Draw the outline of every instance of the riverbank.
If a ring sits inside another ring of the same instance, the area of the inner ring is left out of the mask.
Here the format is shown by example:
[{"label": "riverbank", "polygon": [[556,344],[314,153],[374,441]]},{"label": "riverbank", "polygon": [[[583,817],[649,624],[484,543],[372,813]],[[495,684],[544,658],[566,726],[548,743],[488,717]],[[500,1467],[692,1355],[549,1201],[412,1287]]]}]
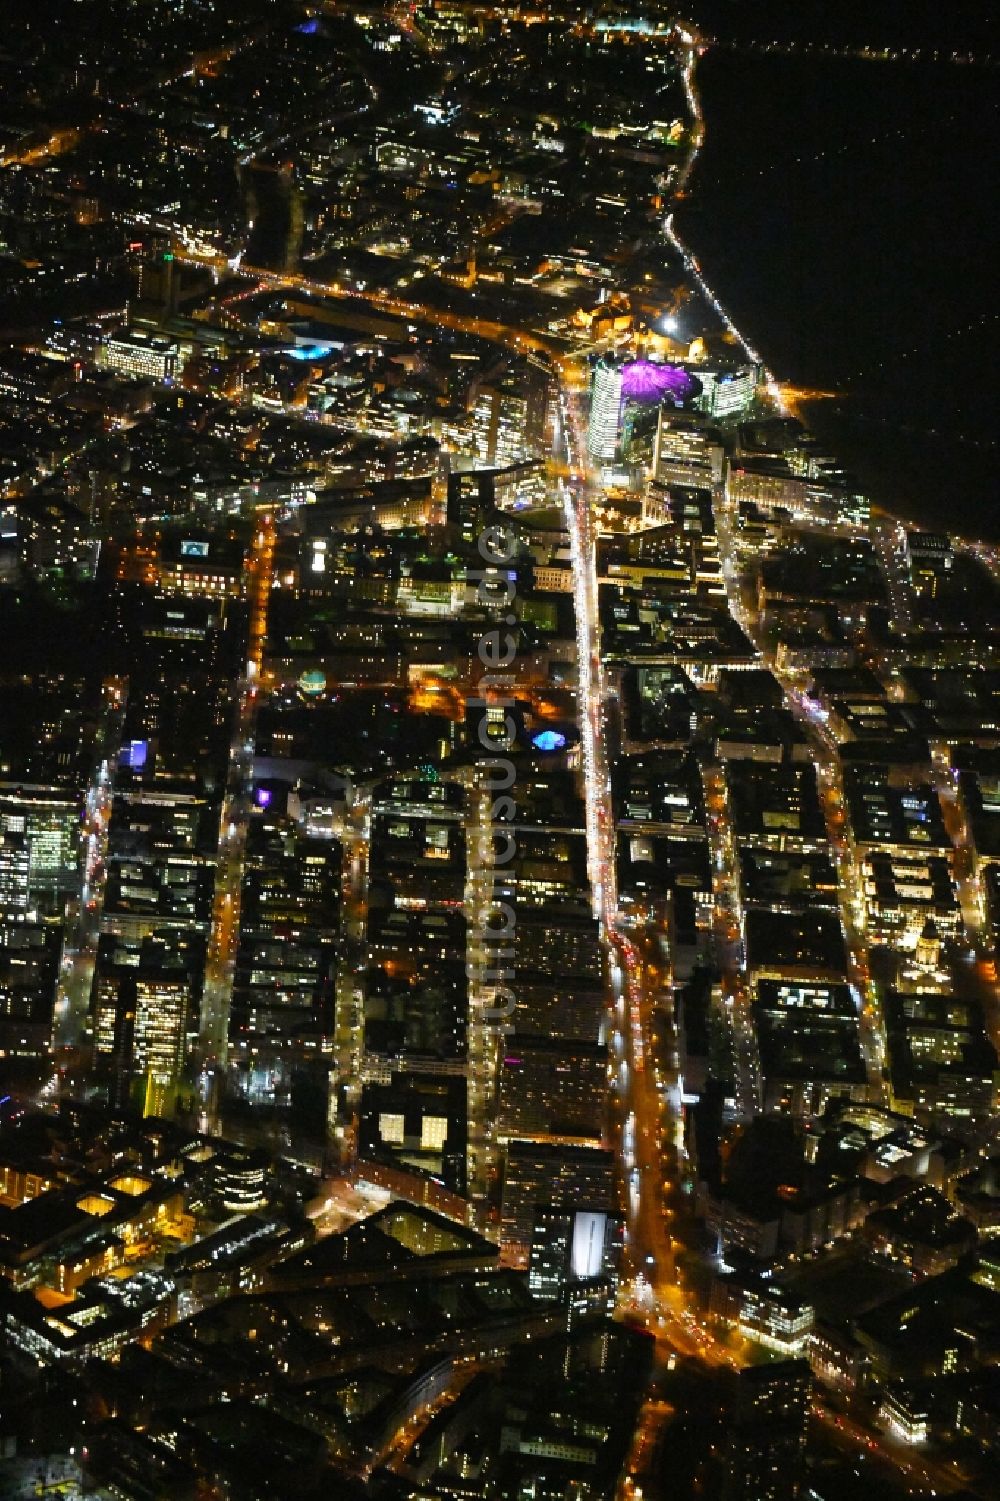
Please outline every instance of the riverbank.
[{"label": "riverbank", "polygon": [[685,199],[675,209],[675,230],[743,336],[784,382],[837,394],[802,407],[803,418],[854,472],[874,501],[910,520],[975,536],[1000,537],[1000,515],[995,507],[992,373],[997,325],[989,270],[999,249],[981,171],[996,113],[996,77],[989,73],[833,59],[804,59],[708,51],[698,62],[696,82],[703,133]]}]

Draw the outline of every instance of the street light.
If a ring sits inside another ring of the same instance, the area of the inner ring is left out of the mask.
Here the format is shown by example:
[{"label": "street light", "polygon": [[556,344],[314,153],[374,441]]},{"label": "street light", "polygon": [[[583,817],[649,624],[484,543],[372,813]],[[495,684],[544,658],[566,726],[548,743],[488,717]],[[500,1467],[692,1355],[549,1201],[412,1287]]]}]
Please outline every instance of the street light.
[{"label": "street light", "polygon": [[679,327],[679,321],[675,314],[666,314],[660,321],[660,327],[662,332],[672,335],[676,333]]}]

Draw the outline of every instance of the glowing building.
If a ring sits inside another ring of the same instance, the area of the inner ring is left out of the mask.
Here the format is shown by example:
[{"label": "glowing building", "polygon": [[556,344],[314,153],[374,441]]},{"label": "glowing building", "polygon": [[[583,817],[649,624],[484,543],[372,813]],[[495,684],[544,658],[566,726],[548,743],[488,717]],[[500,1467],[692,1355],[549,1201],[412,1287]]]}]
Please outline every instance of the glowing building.
[{"label": "glowing building", "polygon": [[621,364],[608,360],[600,360],[595,368],[592,389],[590,421],[588,436],[588,449],[592,458],[609,461],[614,459],[619,441],[622,398],[623,370]]},{"label": "glowing building", "polygon": [[172,1115],[175,1096],[186,1060],[188,1039],[196,1028],[203,981],[204,937],[193,930],[162,930],[138,940],[126,940],[107,933],[100,937],[92,991],[92,1011],[97,1069],[108,1079],[111,1102],[121,1109],[132,1099],[148,1114]]},{"label": "glowing building", "polygon": [[180,373],[181,357],[177,342],[157,336],[138,328],[128,328],[109,335],[105,343],[105,362],[108,368],[129,376],[166,381]]},{"label": "glowing building", "polygon": [[755,397],[761,378],[759,367],[753,364],[748,364],[733,368],[708,369],[699,371],[700,390],[696,404],[699,410],[709,416],[718,419],[740,416],[747,411]]},{"label": "glowing building", "polygon": [[617,456],[622,434],[622,420],[625,409],[631,406],[653,407],[664,402],[679,407],[695,397],[701,389],[700,382],[683,367],[644,359],[621,362],[613,356],[599,359],[594,371],[588,444],[588,450],[593,458],[609,462]]},{"label": "glowing building", "polygon": [[268,1163],[266,1156],[262,1153],[250,1150],[236,1149],[220,1162],[217,1175],[217,1182],[224,1209],[231,1214],[247,1214],[256,1212],[266,1207]]},{"label": "glowing building", "polygon": [[618,1221],[601,1207],[595,1210],[579,1206],[558,1206],[541,1203],[535,1210],[529,1259],[529,1288],[533,1296],[557,1299],[568,1286],[614,1274],[620,1242]]},{"label": "glowing building", "polygon": [[[57,787],[16,785],[8,783],[0,788],[0,834],[22,836],[28,849],[29,863],[28,870],[30,906],[36,896],[50,896],[54,893],[68,894],[73,891],[77,876],[79,809],[75,795]],[[11,890],[20,880],[17,870],[21,862],[12,845],[9,857]]]},{"label": "glowing building", "polygon": [[25,913],[29,906],[30,851],[26,838],[22,835],[0,832],[0,917]]},{"label": "glowing building", "polygon": [[509,375],[504,379],[483,384],[478,390],[472,416],[475,457],[478,465],[504,468],[520,463],[541,451],[544,445],[544,430],[546,403],[544,385],[527,375]]}]

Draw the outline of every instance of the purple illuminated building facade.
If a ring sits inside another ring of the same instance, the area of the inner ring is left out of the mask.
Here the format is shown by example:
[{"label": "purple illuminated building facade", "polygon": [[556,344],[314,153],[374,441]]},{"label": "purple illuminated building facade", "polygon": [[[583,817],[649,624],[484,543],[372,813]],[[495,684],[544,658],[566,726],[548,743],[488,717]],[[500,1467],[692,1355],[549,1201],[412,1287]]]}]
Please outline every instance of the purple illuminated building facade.
[{"label": "purple illuminated building facade", "polygon": [[700,391],[700,383],[684,367],[638,359],[622,365],[622,377],[621,400],[642,403],[657,403],[669,399],[680,406]]},{"label": "purple illuminated building facade", "polygon": [[616,457],[621,436],[622,413],[626,405],[657,405],[666,400],[680,407],[698,394],[701,388],[697,379],[683,367],[641,359],[622,362],[612,357],[599,360],[594,370],[588,448],[592,458],[609,461]]}]

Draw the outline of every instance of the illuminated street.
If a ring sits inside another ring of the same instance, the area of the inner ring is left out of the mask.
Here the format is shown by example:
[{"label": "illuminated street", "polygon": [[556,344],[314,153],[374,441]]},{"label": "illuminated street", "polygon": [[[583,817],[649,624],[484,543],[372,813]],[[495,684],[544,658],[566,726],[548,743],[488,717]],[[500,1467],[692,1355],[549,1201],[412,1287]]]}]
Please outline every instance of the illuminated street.
[{"label": "illuminated street", "polygon": [[249,641],[245,676],[239,686],[239,699],[231,746],[228,782],[220,820],[219,856],[202,1017],[201,1038],[206,1071],[224,1062],[228,1044],[229,1008],[239,930],[240,894],[250,805],[255,713],[267,631],[268,609],[273,579],[275,530],[272,514],[261,510],[246,568]]}]

